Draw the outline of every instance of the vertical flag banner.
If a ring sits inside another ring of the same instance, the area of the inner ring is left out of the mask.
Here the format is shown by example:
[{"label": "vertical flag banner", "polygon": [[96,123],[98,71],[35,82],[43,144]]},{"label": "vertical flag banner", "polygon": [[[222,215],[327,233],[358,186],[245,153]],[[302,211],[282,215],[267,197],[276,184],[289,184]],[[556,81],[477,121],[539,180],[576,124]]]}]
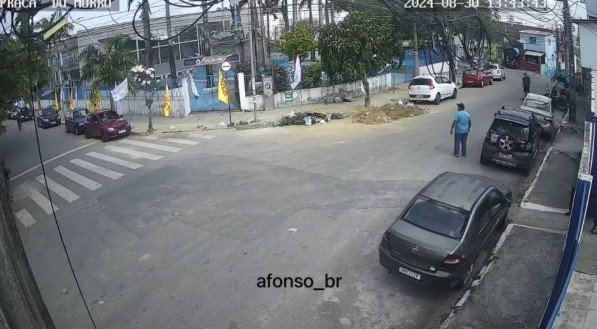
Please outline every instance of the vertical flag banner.
[{"label": "vertical flag banner", "polygon": [[227,104],[229,104],[229,92],[227,84],[226,79],[224,79],[224,74],[222,70],[220,68],[219,72],[218,87],[218,99],[223,102]]},{"label": "vertical flag banner", "polygon": [[93,112],[100,110],[101,110],[102,106],[102,103],[100,91],[98,88],[93,88],[91,92],[90,99],[90,111]]},{"label": "vertical flag banner", "polygon": [[166,85],[165,94],[164,92],[163,110],[165,118],[170,116],[171,108],[171,101],[170,92],[168,88],[168,85]]},{"label": "vertical flag banner", "polygon": [[125,78],[123,81],[112,90],[111,89],[111,94],[114,101],[119,101],[124,98],[128,95],[128,80]]},{"label": "vertical flag banner", "polygon": [[74,110],[75,106],[75,101],[73,95],[73,91],[71,90],[69,94],[70,94],[69,97],[69,108],[70,110]]},{"label": "vertical flag banner", "polygon": [[198,91],[197,87],[191,74],[189,73],[188,77],[189,81],[189,83],[191,86],[192,92],[195,97],[199,97],[200,95]]},{"label": "vertical flag banner", "polygon": [[294,89],[300,84],[301,80],[301,74],[302,76],[300,60],[298,54],[295,61],[295,64],[293,70],[293,75],[291,84],[291,88]]},{"label": "vertical flag banner", "polygon": [[58,100],[58,96],[56,90],[54,90],[54,109],[57,111],[61,110],[60,109],[59,103]]}]

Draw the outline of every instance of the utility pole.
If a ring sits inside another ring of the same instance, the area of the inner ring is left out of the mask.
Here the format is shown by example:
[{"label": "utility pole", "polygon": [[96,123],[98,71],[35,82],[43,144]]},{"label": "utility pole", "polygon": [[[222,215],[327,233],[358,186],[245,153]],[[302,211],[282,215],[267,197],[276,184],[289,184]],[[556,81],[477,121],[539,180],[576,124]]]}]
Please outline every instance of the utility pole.
[{"label": "utility pole", "polygon": [[[150,9],[148,0],[143,3],[142,16],[142,21],[143,23],[145,51],[144,56],[145,63],[147,68],[151,68],[153,65],[153,54],[150,41],[151,39],[150,22],[149,13]],[[149,113],[148,120],[148,132],[153,132],[152,117],[151,104],[153,101],[153,91],[151,91],[151,99],[149,102],[146,98],[146,102],[148,105],[148,109]],[[154,88],[151,85],[150,88]]]},{"label": "utility pole", "polygon": [[330,21],[329,12],[329,0],[324,0],[325,2],[324,6],[324,10],[325,22],[326,26],[329,25]]},{"label": "utility pole", "polygon": [[[256,112],[257,108],[256,86],[255,77],[256,74],[255,69],[255,52],[253,39],[254,29],[254,23],[253,14],[249,15],[250,19],[250,28],[251,30],[249,34],[250,51],[251,65],[251,85],[252,89],[253,103],[254,121],[257,121],[257,116]],[[250,0],[249,5],[252,11],[255,4],[254,0]]]},{"label": "utility pole", "polygon": [[567,50],[567,56],[566,69],[568,73],[568,80],[569,84],[568,89],[568,93],[569,123],[576,123],[576,97],[575,93],[576,87],[575,64],[575,57],[574,40],[572,32],[572,25],[569,5],[568,0],[563,0],[564,35],[564,45]]},{"label": "utility pole", "polygon": [[322,28],[323,24],[323,0],[318,0],[318,24],[319,28]]},{"label": "utility pole", "polygon": [[418,49],[418,45],[417,30],[416,23],[414,23],[413,37],[414,41],[413,44],[414,48],[413,52],[414,62],[414,75],[417,76],[419,75],[419,64]]},{"label": "utility pole", "polygon": [[165,1],[166,18],[168,45],[169,64],[170,68],[170,76],[172,83],[172,87],[177,87],[177,73],[174,55],[173,44],[173,40],[171,39],[172,33],[171,22],[170,9],[170,5],[169,1]]}]

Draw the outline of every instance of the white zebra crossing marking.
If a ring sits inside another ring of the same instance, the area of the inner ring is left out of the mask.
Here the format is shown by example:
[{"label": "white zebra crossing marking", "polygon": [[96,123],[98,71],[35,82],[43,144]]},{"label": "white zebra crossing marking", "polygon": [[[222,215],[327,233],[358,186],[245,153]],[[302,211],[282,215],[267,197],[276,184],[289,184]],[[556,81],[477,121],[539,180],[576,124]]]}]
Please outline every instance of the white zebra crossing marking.
[{"label": "white zebra crossing marking", "polygon": [[94,164],[77,158],[70,160],[71,164],[72,163],[88,170],[109,178],[114,179],[118,179],[123,176],[123,174],[103,167]]},{"label": "white zebra crossing marking", "polygon": [[26,209],[21,209],[23,210],[18,211],[15,215],[19,221],[23,224],[25,228],[28,228],[32,226],[37,222],[32,216]]},{"label": "white zebra crossing marking", "polygon": [[103,186],[101,184],[96,182],[66,168],[62,166],[59,166],[53,169],[59,173],[75,182],[84,187],[90,190],[96,190]]},{"label": "white zebra crossing marking", "polygon": [[[26,183],[25,183],[20,186],[27,194],[39,207],[43,209],[45,213],[49,215],[52,214],[52,205],[49,200],[45,196],[35,189]],[[54,204],[54,212],[60,209]]]},{"label": "white zebra crossing marking", "polygon": [[140,159],[142,158],[152,160],[158,160],[162,158],[163,158],[163,156],[139,151],[127,148],[126,148],[110,145],[103,147],[106,149],[115,152],[121,153],[126,155],[134,159]]},{"label": "white zebra crossing marking", "polygon": [[127,139],[119,141],[122,143],[137,146],[168,152],[177,152],[182,151],[182,148],[167,146],[151,143],[133,140],[132,140]]},{"label": "white zebra crossing marking", "polygon": [[200,143],[197,141],[187,140],[183,139],[169,138],[168,139],[164,139],[164,141],[174,143],[188,145],[196,145]]},{"label": "white zebra crossing marking", "polygon": [[86,155],[102,160],[109,162],[132,169],[137,169],[143,166],[143,165],[125,160],[110,156],[105,154],[94,152],[90,152],[86,154]]},{"label": "white zebra crossing marking", "polygon": [[[80,196],[74,193],[65,187],[48,177],[46,177],[49,189],[70,203],[80,198]],[[36,180],[45,186],[45,181],[43,175],[36,176]]]},{"label": "white zebra crossing marking", "polygon": [[212,135],[196,134],[191,134],[189,136],[194,138],[209,139],[207,140],[212,139],[215,137]]}]

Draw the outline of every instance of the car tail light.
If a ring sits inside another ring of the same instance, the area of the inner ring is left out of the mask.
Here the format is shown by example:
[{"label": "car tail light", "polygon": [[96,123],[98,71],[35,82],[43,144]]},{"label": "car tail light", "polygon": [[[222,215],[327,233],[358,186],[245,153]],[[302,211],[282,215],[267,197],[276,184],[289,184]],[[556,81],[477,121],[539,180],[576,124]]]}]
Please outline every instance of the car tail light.
[{"label": "car tail light", "polygon": [[432,80],[429,80],[428,84],[430,88],[430,90],[434,89],[435,87]]},{"label": "car tail light", "polygon": [[451,268],[457,268],[461,267],[464,262],[464,259],[456,255],[448,255],[445,259],[443,263],[446,267]]},{"label": "car tail light", "polygon": [[381,243],[382,246],[387,249],[390,249],[390,232],[388,231],[386,231],[383,235]]}]

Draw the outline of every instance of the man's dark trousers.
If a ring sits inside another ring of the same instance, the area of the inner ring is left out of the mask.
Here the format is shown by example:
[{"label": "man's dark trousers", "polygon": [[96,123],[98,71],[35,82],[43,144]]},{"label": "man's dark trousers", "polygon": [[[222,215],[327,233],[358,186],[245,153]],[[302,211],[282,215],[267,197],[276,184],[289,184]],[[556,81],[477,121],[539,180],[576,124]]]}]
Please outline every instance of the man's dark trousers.
[{"label": "man's dark trousers", "polygon": [[458,155],[461,147],[462,147],[462,156],[466,156],[466,143],[468,135],[468,133],[455,133],[454,142],[454,155]]}]

